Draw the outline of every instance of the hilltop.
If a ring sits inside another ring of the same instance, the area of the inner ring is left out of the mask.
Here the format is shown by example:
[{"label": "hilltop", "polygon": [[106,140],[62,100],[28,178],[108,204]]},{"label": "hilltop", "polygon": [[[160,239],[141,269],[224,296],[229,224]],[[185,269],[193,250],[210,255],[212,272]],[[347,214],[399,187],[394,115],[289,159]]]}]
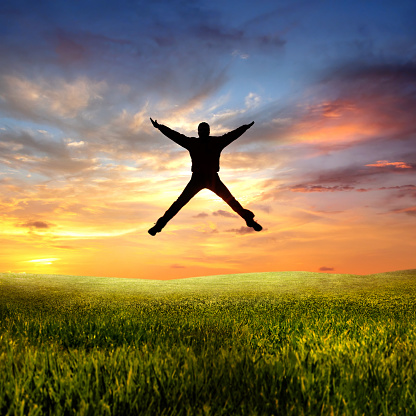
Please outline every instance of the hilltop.
[{"label": "hilltop", "polygon": [[43,274],[24,274],[0,273],[0,284],[3,290],[17,288],[25,292],[48,292],[94,294],[98,293],[140,295],[148,297],[156,297],[164,295],[226,295],[233,294],[270,295],[279,296],[283,295],[340,294],[412,290],[416,288],[416,269],[367,275],[333,274],[299,271],[273,272],[252,273],[208,276],[171,280],[153,280],[122,278],[80,276]]}]

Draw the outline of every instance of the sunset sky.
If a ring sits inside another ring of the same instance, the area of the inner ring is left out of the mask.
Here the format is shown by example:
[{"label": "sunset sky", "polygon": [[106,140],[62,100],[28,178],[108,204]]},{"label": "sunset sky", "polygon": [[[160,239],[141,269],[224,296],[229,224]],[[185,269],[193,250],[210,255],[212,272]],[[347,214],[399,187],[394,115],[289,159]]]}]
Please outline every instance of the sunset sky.
[{"label": "sunset sky", "polygon": [[[362,274],[416,268],[416,4],[414,0],[280,1],[155,0],[151,1],[35,1],[5,0],[0,4],[0,271],[166,279],[220,274],[296,270]],[[264,230],[258,233],[249,228],[219,197],[204,189],[154,238],[146,232],[180,194],[190,178],[190,154],[164,136],[150,124],[149,117],[189,136],[196,136],[199,121],[209,122],[212,135],[219,135],[255,120],[254,126],[222,152],[220,177],[243,206],[253,211]]]}]

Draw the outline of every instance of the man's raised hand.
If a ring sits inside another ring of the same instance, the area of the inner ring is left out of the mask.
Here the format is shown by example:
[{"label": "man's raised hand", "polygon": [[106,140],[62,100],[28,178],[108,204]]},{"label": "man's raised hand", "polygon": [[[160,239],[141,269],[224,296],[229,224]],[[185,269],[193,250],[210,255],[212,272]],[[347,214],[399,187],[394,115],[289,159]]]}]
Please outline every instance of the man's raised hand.
[{"label": "man's raised hand", "polygon": [[157,120],[153,120],[151,117],[150,119],[152,123],[155,128],[159,128],[159,122],[158,124]]},{"label": "man's raised hand", "polygon": [[254,121],[251,122],[251,123],[247,125],[248,127],[246,128],[250,128],[254,123]]}]

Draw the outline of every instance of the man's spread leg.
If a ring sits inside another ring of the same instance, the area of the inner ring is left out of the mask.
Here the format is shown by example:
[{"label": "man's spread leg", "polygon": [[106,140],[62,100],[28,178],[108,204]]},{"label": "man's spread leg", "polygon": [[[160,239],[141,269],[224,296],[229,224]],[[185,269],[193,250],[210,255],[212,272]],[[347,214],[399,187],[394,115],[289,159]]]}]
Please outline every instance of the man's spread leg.
[{"label": "man's spread leg", "polygon": [[254,213],[248,210],[245,210],[245,215],[242,217],[245,219],[247,227],[251,227],[256,231],[260,231],[262,230],[262,226],[254,220]]},{"label": "man's spread leg", "polygon": [[163,217],[162,217],[158,219],[156,223],[152,228],[148,230],[148,233],[153,236],[154,236],[163,229],[167,222],[168,221],[165,221]]},{"label": "man's spread leg", "polygon": [[164,228],[165,226],[180,210],[184,206],[204,187],[195,175],[193,175],[190,181],[185,188],[181,194],[178,198],[165,213],[161,218],[159,218],[154,227],[148,230],[150,235],[154,236]]},{"label": "man's spread leg", "polygon": [[209,188],[211,190],[219,196],[238,214],[245,220],[248,227],[252,227],[256,231],[261,231],[263,227],[254,220],[254,213],[248,210],[243,208],[241,204],[236,200],[228,189],[223,182],[222,182],[217,174],[215,179]]}]

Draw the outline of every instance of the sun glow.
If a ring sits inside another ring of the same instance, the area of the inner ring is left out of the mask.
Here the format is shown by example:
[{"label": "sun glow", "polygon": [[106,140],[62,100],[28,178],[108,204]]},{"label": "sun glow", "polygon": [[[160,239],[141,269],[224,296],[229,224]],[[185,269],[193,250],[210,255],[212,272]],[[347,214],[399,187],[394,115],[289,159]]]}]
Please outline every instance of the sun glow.
[{"label": "sun glow", "polygon": [[60,260],[60,258],[47,258],[43,259],[36,259],[25,261],[28,263],[33,263],[41,265],[50,265],[54,262]]}]

